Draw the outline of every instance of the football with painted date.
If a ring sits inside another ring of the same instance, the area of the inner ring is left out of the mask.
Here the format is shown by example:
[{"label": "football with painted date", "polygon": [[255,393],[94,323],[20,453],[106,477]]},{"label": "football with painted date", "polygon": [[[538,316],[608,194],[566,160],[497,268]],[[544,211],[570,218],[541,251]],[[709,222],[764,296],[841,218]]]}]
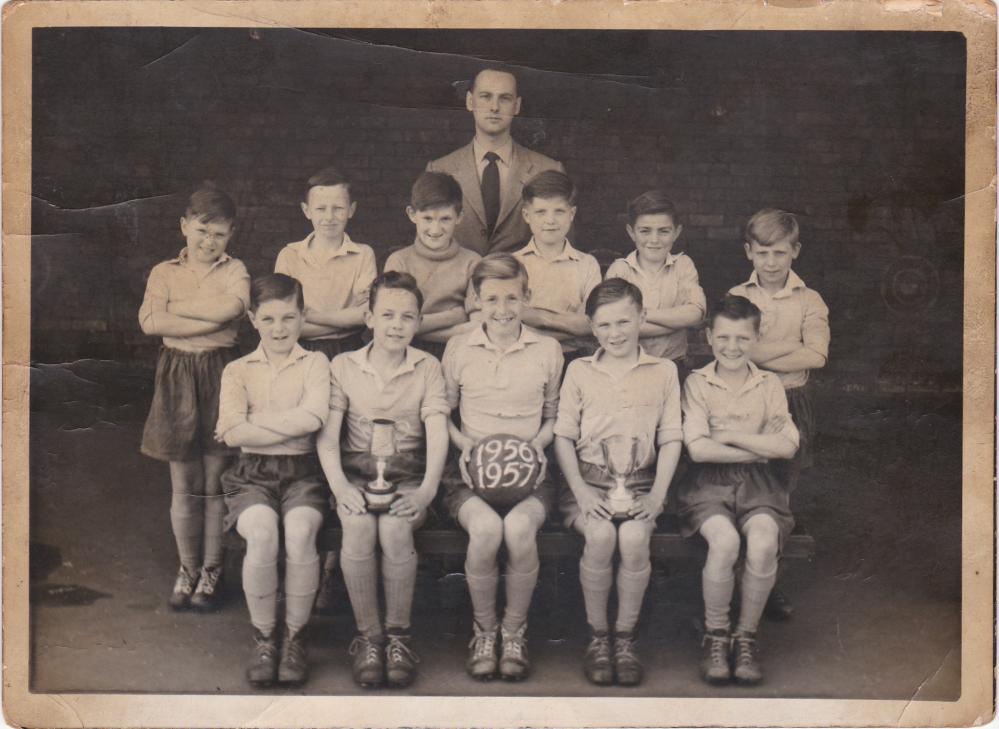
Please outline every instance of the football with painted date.
[{"label": "football with painted date", "polygon": [[468,470],[474,492],[491,505],[499,507],[510,507],[520,502],[535,490],[541,466],[537,453],[529,442],[515,436],[506,434],[496,434],[482,439],[471,449]]}]

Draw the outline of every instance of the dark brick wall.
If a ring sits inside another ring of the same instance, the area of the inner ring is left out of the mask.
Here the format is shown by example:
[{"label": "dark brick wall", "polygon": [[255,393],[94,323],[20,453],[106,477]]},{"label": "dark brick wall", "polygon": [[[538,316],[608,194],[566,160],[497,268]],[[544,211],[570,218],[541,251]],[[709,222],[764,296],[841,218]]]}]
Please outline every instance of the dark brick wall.
[{"label": "dark brick wall", "polygon": [[33,173],[33,361],[54,362],[93,357],[151,363],[155,344],[140,334],[135,317],[149,268],[182,247],[178,224],[186,190],[210,177],[234,195],[240,208],[239,233],[229,249],[256,273],[269,271],[280,247],[310,231],[297,206],[301,183],[315,169],[334,162],[354,176],[359,209],[349,232],[384,258],[391,249],[410,243],[412,232],[404,213],[410,183],[428,161],[469,141],[472,128],[461,85],[483,57],[518,64],[525,106],[513,132],[521,143],[562,160],[581,188],[576,243],[607,261],[629,249],[622,212],[627,199],[654,185],[670,189],[688,222],[679,245],[693,257],[711,299],[750,273],[739,242],[746,219],[761,206],[780,206],[800,213],[804,248],[796,269],[830,304],[834,337],[830,362],[819,381],[826,395],[957,391],[961,382],[963,228],[964,42],[959,34],[912,33],[468,32],[355,31],[330,32],[169,29],[96,30],[64,29],[35,31]]}]

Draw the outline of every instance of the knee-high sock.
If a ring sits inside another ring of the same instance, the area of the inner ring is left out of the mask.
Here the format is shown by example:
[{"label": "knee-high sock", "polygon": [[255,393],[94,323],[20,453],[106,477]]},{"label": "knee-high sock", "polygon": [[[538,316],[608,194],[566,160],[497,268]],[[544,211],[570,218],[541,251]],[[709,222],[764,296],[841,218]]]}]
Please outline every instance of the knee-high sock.
[{"label": "knee-high sock", "polygon": [[416,551],[410,551],[409,555],[402,561],[391,561],[383,553],[382,560],[382,575],[386,606],[386,628],[402,628],[407,630],[410,626],[411,612],[417,572],[418,560]]},{"label": "knee-high sock", "polygon": [[591,628],[598,631],[608,631],[607,607],[613,580],[613,572],[611,566],[603,569],[594,569],[590,567],[581,559],[579,566],[581,584],[587,620]]},{"label": "knee-high sock", "polygon": [[515,572],[508,568],[505,575],[505,585],[506,603],[502,626],[508,631],[515,631],[527,620],[528,612],[539,574],[539,567],[535,566],[533,570],[525,573]]},{"label": "knee-high sock", "polygon": [[647,564],[641,571],[631,571],[619,566],[617,575],[618,612],[615,627],[616,632],[629,632],[633,631],[637,623],[646,590],[650,581],[651,569],[651,564]]},{"label": "knee-high sock", "polygon": [[724,573],[714,573],[705,568],[702,572],[702,590],[705,607],[705,626],[707,630],[714,630],[721,629],[727,631],[730,627],[730,607],[735,585],[734,574],[730,572]]},{"label": "knee-high sock", "polygon": [[755,573],[747,563],[743,569],[741,584],[741,608],[737,628],[741,632],[756,632],[769,595],[776,581],[777,572],[776,565],[769,574],[763,575]]},{"label": "knee-high sock", "polygon": [[243,587],[251,622],[256,629],[265,636],[272,634],[276,622],[278,577],[277,563],[255,563],[248,557],[243,560],[242,575]]},{"label": "knee-high sock", "polygon": [[221,494],[205,496],[204,510],[204,526],[203,530],[204,538],[204,553],[203,564],[207,567],[216,567],[221,566],[223,559],[223,519],[225,511],[224,499]]},{"label": "knee-high sock", "polygon": [[319,582],[319,561],[318,555],[310,561],[302,563],[296,562],[286,559],[285,566],[285,620],[289,633],[293,635],[303,628],[309,621]]},{"label": "knee-high sock", "polygon": [[371,637],[380,636],[382,632],[378,609],[377,582],[377,564],[374,554],[355,556],[343,550],[341,554],[341,567],[358,630],[361,634]]},{"label": "knee-high sock", "polygon": [[481,575],[474,574],[470,572],[466,561],[465,568],[465,573],[471,599],[474,619],[483,630],[494,630],[497,624],[496,605],[496,599],[499,577],[498,568],[494,565],[491,572]]},{"label": "knee-high sock", "polygon": [[179,492],[173,492],[171,502],[170,513],[171,523],[177,546],[180,562],[190,573],[194,574],[198,572],[202,563],[201,557],[202,539],[204,528],[204,512],[203,497]]}]

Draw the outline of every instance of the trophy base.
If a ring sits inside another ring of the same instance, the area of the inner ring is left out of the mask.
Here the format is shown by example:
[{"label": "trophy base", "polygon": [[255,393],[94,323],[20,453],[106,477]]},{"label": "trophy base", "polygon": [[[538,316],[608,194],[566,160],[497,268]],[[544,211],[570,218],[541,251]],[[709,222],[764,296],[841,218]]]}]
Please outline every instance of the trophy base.
[{"label": "trophy base", "polygon": [[390,491],[383,491],[375,492],[366,490],[364,494],[367,505],[368,512],[383,512],[389,510],[391,503],[398,497],[398,492],[394,489]]},{"label": "trophy base", "polygon": [[634,504],[633,500],[629,499],[625,501],[620,501],[613,499],[608,499],[612,512],[612,519],[615,521],[624,521],[632,518],[630,510]]}]

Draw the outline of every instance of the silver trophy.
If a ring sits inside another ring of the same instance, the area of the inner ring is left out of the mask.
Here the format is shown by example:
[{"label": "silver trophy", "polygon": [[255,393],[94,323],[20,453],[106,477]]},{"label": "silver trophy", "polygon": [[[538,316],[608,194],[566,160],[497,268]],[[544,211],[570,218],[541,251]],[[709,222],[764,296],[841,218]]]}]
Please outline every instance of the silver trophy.
[{"label": "silver trophy", "polygon": [[372,430],[370,453],[375,458],[376,472],[376,478],[368,482],[365,488],[365,497],[369,511],[376,512],[386,511],[397,496],[397,485],[387,480],[384,476],[387,465],[387,459],[395,455],[397,451],[395,421],[384,418],[376,418],[371,420]]},{"label": "silver trophy", "polygon": [[615,486],[609,491],[607,498],[614,519],[621,520],[631,518],[630,510],[634,505],[634,495],[626,486],[627,479],[634,471],[638,462],[639,447],[640,443],[639,439],[631,436],[615,435],[601,440],[600,445],[606,470],[615,482]]}]

